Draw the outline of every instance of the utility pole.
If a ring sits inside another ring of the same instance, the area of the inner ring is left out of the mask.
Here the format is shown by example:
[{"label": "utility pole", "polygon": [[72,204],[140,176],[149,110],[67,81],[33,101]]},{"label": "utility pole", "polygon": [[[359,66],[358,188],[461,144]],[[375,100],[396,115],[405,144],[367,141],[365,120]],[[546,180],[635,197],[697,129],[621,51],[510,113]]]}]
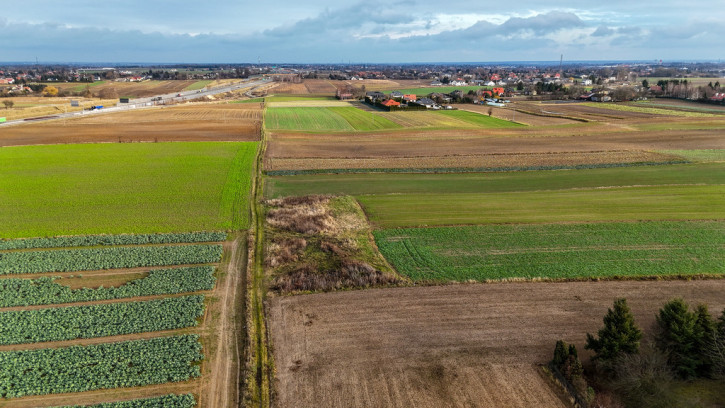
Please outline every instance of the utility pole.
[{"label": "utility pole", "polygon": [[563,54],[561,54],[560,61],[559,72],[562,73],[563,56]]}]

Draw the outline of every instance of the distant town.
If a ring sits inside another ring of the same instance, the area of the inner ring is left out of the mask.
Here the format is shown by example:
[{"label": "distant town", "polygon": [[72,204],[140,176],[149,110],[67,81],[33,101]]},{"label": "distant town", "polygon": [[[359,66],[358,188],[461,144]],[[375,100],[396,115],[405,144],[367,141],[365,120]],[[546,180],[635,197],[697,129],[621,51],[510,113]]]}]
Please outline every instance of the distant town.
[{"label": "distant town", "polygon": [[[364,99],[385,109],[393,109],[422,107],[439,109],[450,103],[472,103],[499,104],[505,98],[517,96],[535,100],[559,99],[564,100],[585,100],[599,102],[638,100],[654,96],[686,99],[721,104],[725,101],[725,63],[669,63],[655,62],[650,64],[565,64],[488,66],[460,65],[288,65],[214,65],[85,67],[70,65],[21,65],[0,67],[0,97],[24,96],[28,95],[113,98],[117,96],[93,92],[92,86],[100,82],[141,82],[155,80],[203,80],[242,79],[257,76],[267,77],[276,82],[300,83],[306,79],[327,79],[339,82],[337,95],[339,99]],[[363,80],[411,80],[424,81],[425,86],[440,87],[442,91],[432,91],[424,98],[394,93],[367,92]],[[56,87],[57,83],[79,83],[74,87]]]}]

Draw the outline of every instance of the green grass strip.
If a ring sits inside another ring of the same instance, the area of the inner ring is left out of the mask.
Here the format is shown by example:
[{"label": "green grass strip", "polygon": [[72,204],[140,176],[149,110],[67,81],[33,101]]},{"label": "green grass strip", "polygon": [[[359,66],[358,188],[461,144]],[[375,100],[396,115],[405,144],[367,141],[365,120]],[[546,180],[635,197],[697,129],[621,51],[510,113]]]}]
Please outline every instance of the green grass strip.
[{"label": "green grass strip", "polygon": [[725,212],[725,185],[660,186],[599,188],[575,190],[517,192],[482,194],[469,193],[385,195],[357,196],[372,222],[382,228],[476,224],[577,222],[608,221],[672,220],[722,219]]},{"label": "green grass strip", "polygon": [[659,222],[525,225],[499,225],[381,230],[374,232],[377,244],[383,254],[399,272],[416,281],[479,281],[509,279],[569,279],[670,276],[725,273],[725,258],[723,248],[725,241],[725,221],[699,221],[695,222]]},{"label": "green grass strip", "polygon": [[367,174],[319,174],[278,177],[267,177],[267,191],[270,197],[295,196],[311,194],[335,194],[360,195],[426,193],[437,194],[460,193],[489,193],[546,190],[562,190],[578,188],[591,188],[679,184],[725,184],[725,163],[700,163],[654,166],[616,166],[605,168],[551,171],[503,172],[448,174],[379,173]]},{"label": "green grass strip", "polygon": [[185,296],[138,302],[131,302],[76,306],[0,312],[0,344],[18,344],[100,337],[177,329],[196,326],[197,320],[204,314],[204,295],[191,295]]},{"label": "green grass strip", "polygon": [[16,398],[25,396],[88,391],[92,390],[139,386],[184,381],[201,375],[198,363],[203,357],[198,335],[181,335],[143,340],[49,349],[0,352],[0,398]]},{"label": "green grass strip", "polygon": [[215,285],[214,266],[199,266],[195,267],[185,267],[170,269],[159,269],[149,271],[148,276],[131,281],[118,287],[108,287],[71,289],[70,287],[57,283],[57,277],[42,277],[35,279],[20,279],[16,278],[0,279],[0,307],[10,307],[96,301],[104,300],[128,298],[140,296],[177,294],[213,289]]}]

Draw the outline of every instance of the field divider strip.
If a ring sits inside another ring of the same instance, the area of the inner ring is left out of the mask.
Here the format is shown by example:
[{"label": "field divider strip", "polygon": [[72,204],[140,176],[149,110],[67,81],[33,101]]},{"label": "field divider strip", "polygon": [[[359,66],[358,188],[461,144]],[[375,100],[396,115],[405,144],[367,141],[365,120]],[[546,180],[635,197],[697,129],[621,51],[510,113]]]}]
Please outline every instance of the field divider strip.
[{"label": "field divider strip", "polygon": [[149,295],[123,298],[88,301],[75,302],[56,304],[50,304],[8,307],[4,308],[0,307],[0,313],[4,312],[19,311],[25,311],[41,309],[52,309],[65,307],[82,306],[107,304],[131,302],[144,301],[160,299],[174,298],[187,296],[195,294],[209,295],[213,294],[213,290],[206,290],[202,291],[198,291],[170,294]]}]

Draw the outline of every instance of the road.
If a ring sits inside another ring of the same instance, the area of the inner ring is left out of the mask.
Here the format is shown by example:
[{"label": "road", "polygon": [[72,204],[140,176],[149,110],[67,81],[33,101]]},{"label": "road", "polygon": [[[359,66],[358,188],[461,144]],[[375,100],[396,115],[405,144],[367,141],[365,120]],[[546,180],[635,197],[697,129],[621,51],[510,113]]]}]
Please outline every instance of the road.
[{"label": "road", "polygon": [[173,103],[177,103],[189,100],[206,97],[247,88],[253,88],[268,84],[271,80],[263,78],[256,78],[255,80],[242,82],[210,88],[204,88],[200,90],[185,91],[148,97],[133,99],[128,103],[120,103],[115,106],[105,107],[101,109],[89,111],[84,110],[33,118],[18,119],[0,123],[0,128],[10,126],[56,119],[69,118],[92,114],[94,115],[136,109],[146,108]]}]

